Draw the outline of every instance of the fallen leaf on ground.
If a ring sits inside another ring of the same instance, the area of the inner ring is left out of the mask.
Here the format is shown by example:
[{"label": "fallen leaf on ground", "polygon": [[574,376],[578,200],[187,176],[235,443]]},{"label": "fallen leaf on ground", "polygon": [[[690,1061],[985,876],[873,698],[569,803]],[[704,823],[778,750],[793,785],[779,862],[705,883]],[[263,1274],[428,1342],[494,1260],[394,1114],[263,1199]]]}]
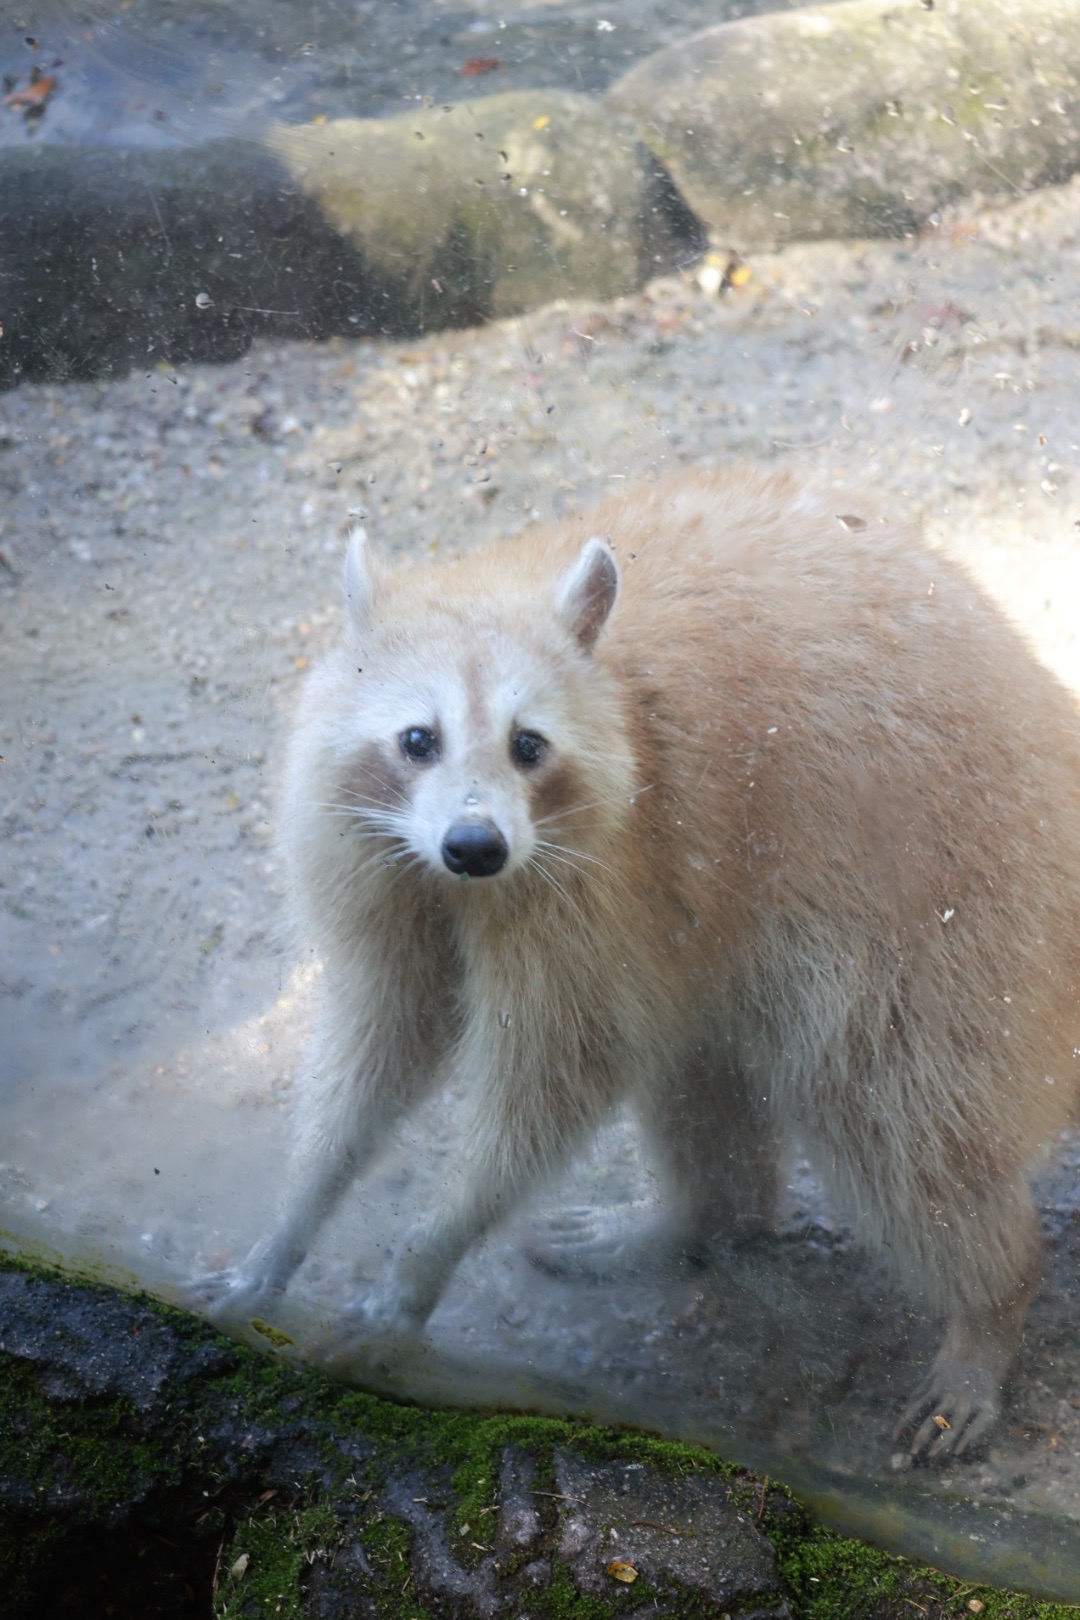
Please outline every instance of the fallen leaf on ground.
[{"label": "fallen leaf on ground", "polygon": [[14,91],[4,97],[3,105],[19,110],[27,111],[42,107],[57,86],[56,78],[46,75],[25,87]]}]

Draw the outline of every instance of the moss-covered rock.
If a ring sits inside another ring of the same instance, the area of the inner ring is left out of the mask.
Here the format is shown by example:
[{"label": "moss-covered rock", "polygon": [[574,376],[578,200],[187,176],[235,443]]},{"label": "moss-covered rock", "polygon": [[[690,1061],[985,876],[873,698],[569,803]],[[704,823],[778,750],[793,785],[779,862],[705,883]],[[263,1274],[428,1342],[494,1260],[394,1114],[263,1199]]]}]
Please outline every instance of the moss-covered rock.
[{"label": "moss-covered rock", "polygon": [[210,1328],[146,1300],[14,1267],[0,1270],[0,1574],[5,1618],[28,1620],[47,1614],[115,1614],[229,1620],[282,1616],[300,1620],[414,1620],[532,1615],[537,1620],[607,1620],[620,1612],[737,1620],[865,1620],[983,1613],[998,1620],[1058,1620],[1072,1611],[954,1581],[817,1529],[787,1491],[692,1447],[546,1419],[427,1412],[346,1390],[225,1341]]},{"label": "moss-covered rock", "polygon": [[609,107],[631,118],[668,168],[690,206],[724,243],[740,249],[805,238],[905,234],[945,204],[973,193],[1008,195],[1063,180],[1080,167],[1080,123],[1075,115],[1080,78],[1080,7],[1075,0],[939,0],[899,5],[893,0],[846,0],[839,4],[762,14],[709,28],[656,54],[633,68],[607,95]]},{"label": "moss-covered rock", "polygon": [[439,325],[441,305],[474,319],[511,315],[558,296],[613,297],[630,290],[686,248],[695,228],[657,161],[637,139],[632,125],[586,97],[563,90],[506,92],[451,106],[423,106],[407,116],[388,120],[345,120],[301,127],[275,126],[266,143],[285,163],[294,182],[318,203],[321,214],[418,321]]},{"label": "moss-covered rock", "polygon": [[115,150],[36,146],[0,150],[0,386],[30,375],[89,375],[162,361],[235,358],[258,333],[290,337],[409,333],[473,323],[565,295],[617,296],[696,248],[698,228],[657,161],[624,123],[585,97],[545,90],[483,97],[458,107],[422,106],[402,118],[269,127],[261,143],[226,138],[180,150]]}]

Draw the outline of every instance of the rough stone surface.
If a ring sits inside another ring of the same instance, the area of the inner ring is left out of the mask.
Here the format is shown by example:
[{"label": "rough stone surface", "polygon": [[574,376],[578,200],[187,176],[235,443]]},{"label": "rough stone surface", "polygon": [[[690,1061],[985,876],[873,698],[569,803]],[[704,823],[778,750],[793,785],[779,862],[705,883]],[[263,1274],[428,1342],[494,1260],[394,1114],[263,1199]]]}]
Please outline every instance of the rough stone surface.
[{"label": "rough stone surface", "polygon": [[697,250],[700,230],[658,163],[625,124],[582,95],[541,91],[501,94],[449,109],[425,106],[394,120],[341,120],[317,126],[271,125],[261,143],[228,138],[180,150],[33,148],[0,150],[0,286],[3,290],[0,386],[31,376],[83,376],[165,361],[235,359],[259,333],[315,338],[338,334],[398,334],[478,323],[570,293],[615,297]]},{"label": "rough stone surface", "polygon": [[957,0],[926,6],[883,0],[849,0],[836,4],[761,15],[711,27],[642,61],[610,90],[607,104],[632,118],[669,169],[689,205],[723,242],[741,250],[796,239],[907,234],[947,203],[972,193],[1006,196],[1065,179],[1080,165],[1080,129],[1074,111],[1080,80],[1080,7],[1072,0],[985,0],[976,7]]},{"label": "rough stone surface", "polygon": [[400,300],[417,324],[441,325],[440,299],[473,318],[513,314],[557,296],[593,295],[607,298],[629,290],[694,243],[696,226],[654,157],[639,143],[631,125],[589,98],[562,90],[501,93],[450,107],[435,105],[390,120],[344,120],[320,126],[272,128],[266,144],[284,160],[295,183],[318,202],[323,216],[387,285],[401,287]]},{"label": "rough stone surface", "polygon": [[556,1455],[556,1479],[565,1501],[560,1504],[559,1550],[581,1590],[601,1597],[609,1588],[611,1563],[627,1565],[657,1593],[653,1613],[677,1615],[686,1593],[699,1592],[706,1601],[734,1614],[787,1615],[787,1605],[778,1601],[775,1551],[746,1515],[720,1496],[715,1485],[692,1476],[659,1480],[639,1462],[592,1464],[562,1449]]},{"label": "rough stone surface", "polygon": [[[591,1600],[590,1615],[639,1605],[644,1593],[654,1614],[787,1620],[791,1612],[772,1545],[747,1517],[746,1504],[766,1497],[756,1480],[708,1468],[686,1475],[687,1461],[620,1460],[621,1441],[581,1430],[583,1452],[566,1425],[530,1425],[529,1420],[447,1419],[403,1412],[267,1365],[190,1320],[116,1293],[15,1271],[0,1271],[0,1430],[9,1442],[0,1461],[0,1571],[10,1620],[57,1612],[233,1616],[284,1613],[322,1620],[397,1614],[402,1594],[430,1615],[483,1620]],[[636,1579],[620,1583],[607,1568],[615,1556],[634,1559]]]},{"label": "rough stone surface", "polygon": [[948,202],[973,193],[1005,195],[1063,180],[1080,167],[1080,132],[1074,110],[1080,82],[1080,7],[1075,0],[987,0],[977,7],[951,0],[930,7],[885,0],[846,0],[838,5],[774,12],[716,25],[643,59],[602,100],[556,88],[515,89],[446,103],[426,94],[399,117],[235,125],[252,133],[169,147],[141,126],[120,125],[148,145],[83,147],[14,140],[10,118],[0,150],[0,387],[30,376],[89,376],[165,361],[235,359],[260,334],[311,338],[452,328],[522,311],[562,295],[613,298],[693,256],[704,243],[703,226],[739,251],[794,239],[911,233]]}]

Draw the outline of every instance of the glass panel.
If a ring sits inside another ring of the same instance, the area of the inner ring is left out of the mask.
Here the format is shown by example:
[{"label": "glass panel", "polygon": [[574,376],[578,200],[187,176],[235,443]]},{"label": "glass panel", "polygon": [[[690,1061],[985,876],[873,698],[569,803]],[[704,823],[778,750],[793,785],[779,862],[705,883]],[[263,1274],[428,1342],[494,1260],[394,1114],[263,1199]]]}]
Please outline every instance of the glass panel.
[{"label": "glass panel", "polygon": [[[893,28],[868,4],[777,14],[681,47],[716,6],[260,4],[51,6],[0,23],[0,729],[0,1094],[3,1243],[213,1309],[228,1328],[370,1386],[425,1399],[587,1413],[702,1441],[792,1482],[846,1526],[958,1570],[1080,1597],[1075,1334],[1076,1144],[1058,1136],[1077,1086],[1078,735],[1063,690],[1079,687],[1073,135],[1068,70],[995,23],[956,44],[954,12],[916,8]],[[893,1425],[926,1375],[952,1299],[961,1378],[1009,1352],[1028,1281],[1023,1173],[1032,1159],[1046,1258],[999,1422],[973,1459],[936,1469],[910,1457],[967,1423],[966,1390],[937,1385],[897,1442]],[[343,645],[358,671],[330,696],[335,769],[305,754],[282,789],[292,717],[313,668]],[[286,928],[286,857],[303,869],[309,821],[351,851]],[[446,562],[500,545],[464,609],[451,574],[390,586],[379,569]],[[1022,628],[1053,682],[937,552],[882,537],[913,520]],[[355,1165],[332,1156],[366,1083],[392,1072],[346,1145],[359,1158],[385,1123],[386,1148],[326,1211]],[[683,1235],[632,1260],[634,1235],[676,1211]],[[323,1059],[311,1054],[319,1004],[345,1008]],[[313,1144],[297,1196],[282,1193],[302,1130]],[[775,1135],[783,1135],[775,1231],[767,1223]],[[314,1069],[351,1100],[311,1107]],[[721,471],[740,460],[792,484]]]}]

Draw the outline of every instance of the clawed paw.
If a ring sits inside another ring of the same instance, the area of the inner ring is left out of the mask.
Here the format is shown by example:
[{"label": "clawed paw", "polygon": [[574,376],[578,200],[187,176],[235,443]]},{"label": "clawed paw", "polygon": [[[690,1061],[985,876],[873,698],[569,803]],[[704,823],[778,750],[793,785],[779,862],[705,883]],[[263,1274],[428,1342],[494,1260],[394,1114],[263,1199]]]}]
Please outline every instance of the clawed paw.
[{"label": "clawed paw", "polygon": [[255,1277],[237,1266],[203,1274],[191,1280],[183,1291],[185,1302],[193,1309],[215,1321],[236,1317],[248,1317],[260,1314],[274,1298],[279,1296],[282,1290],[275,1290],[262,1277]]},{"label": "clawed paw", "polygon": [[685,1257],[671,1228],[653,1217],[623,1208],[612,1211],[581,1207],[566,1210],[548,1220],[525,1248],[526,1256],[537,1269],[560,1279],[604,1283],[654,1277],[659,1273],[676,1269]]},{"label": "clawed paw", "polygon": [[918,1461],[933,1464],[942,1464],[958,1458],[969,1458],[980,1450],[999,1417],[998,1390],[985,1375],[976,1374],[948,1381],[932,1376],[904,1410],[894,1432],[894,1439]]},{"label": "clawed paw", "polygon": [[419,1308],[392,1277],[377,1281],[365,1294],[358,1297],[348,1308],[347,1316],[373,1335],[383,1338],[412,1337],[421,1330],[427,1313]]}]

